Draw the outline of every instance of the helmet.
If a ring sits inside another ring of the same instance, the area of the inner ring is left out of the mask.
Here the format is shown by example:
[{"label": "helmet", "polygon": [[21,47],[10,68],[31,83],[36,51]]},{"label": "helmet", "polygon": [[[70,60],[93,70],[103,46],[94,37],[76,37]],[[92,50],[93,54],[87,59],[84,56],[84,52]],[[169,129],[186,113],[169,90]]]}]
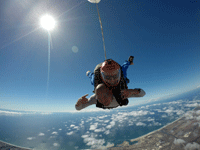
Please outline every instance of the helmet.
[{"label": "helmet", "polygon": [[114,86],[118,85],[119,82],[121,78],[121,71],[120,67],[121,68],[119,64],[113,60],[111,59],[107,59],[109,60],[104,61],[102,64],[100,69],[101,75],[102,78],[105,83],[110,86]]}]

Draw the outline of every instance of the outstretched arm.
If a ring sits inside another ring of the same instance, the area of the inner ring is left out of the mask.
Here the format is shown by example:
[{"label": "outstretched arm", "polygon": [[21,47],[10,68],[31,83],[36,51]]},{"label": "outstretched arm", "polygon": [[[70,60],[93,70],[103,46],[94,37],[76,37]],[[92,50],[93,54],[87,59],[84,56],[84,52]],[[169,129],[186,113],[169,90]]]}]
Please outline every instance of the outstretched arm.
[{"label": "outstretched arm", "polygon": [[140,89],[136,89],[138,88],[134,89],[126,89],[121,91],[122,97],[124,99],[132,97],[142,97],[146,94],[144,90]]},{"label": "outstretched arm", "polygon": [[96,96],[95,94],[93,95],[88,99],[86,97],[89,95],[87,94],[85,95],[78,99],[78,100],[75,106],[76,110],[80,110],[85,108],[89,106],[97,103]]}]

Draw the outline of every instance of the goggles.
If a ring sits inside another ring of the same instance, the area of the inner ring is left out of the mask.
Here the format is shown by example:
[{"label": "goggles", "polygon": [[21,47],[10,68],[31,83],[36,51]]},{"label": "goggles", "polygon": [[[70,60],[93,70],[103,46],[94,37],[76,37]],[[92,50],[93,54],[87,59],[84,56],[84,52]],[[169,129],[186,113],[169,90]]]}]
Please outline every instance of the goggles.
[{"label": "goggles", "polygon": [[114,72],[115,73],[110,74],[103,72],[101,72],[101,73],[103,80],[104,80],[109,83],[115,81],[117,82],[120,81],[121,75],[121,70],[119,69]]}]

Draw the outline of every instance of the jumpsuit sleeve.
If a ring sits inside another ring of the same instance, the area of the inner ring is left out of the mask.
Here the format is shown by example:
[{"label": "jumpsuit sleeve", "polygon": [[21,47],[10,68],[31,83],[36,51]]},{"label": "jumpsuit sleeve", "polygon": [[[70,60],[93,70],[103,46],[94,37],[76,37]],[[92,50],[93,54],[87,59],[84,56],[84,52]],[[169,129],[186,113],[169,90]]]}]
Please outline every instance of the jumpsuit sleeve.
[{"label": "jumpsuit sleeve", "polygon": [[85,104],[81,104],[79,107],[75,106],[76,110],[81,110],[91,105],[95,104],[96,106],[97,102],[96,95],[94,94],[87,100],[89,101]]},{"label": "jumpsuit sleeve", "polygon": [[129,61],[125,61],[122,65],[121,67],[123,72],[124,78],[127,78],[127,70],[130,65],[130,62]]},{"label": "jumpsuit sleeve", "polygon": [[92,85],[94,86],[94,73],[90,72],[89,71],[88,76],[90,79]]}]

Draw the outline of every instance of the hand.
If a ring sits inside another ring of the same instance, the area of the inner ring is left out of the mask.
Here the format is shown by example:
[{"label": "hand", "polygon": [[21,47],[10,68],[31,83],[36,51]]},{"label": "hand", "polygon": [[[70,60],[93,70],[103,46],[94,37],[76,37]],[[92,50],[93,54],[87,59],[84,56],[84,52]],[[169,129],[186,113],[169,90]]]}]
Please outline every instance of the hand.
[{"label": "hand", "polygon": [[136,94],[134,95],[141,93],[136,89],[126,89],[121,91],[121,96],[123,100],[127,98],[131,97],[131,95]]},{"label": "hand", "polygon": [[87,94],[78,99],[77,103],[76,104],[77,108],[78,107],[82,104],[86,104],[88,101],[88,99],[86,97],[89,95]]}]

